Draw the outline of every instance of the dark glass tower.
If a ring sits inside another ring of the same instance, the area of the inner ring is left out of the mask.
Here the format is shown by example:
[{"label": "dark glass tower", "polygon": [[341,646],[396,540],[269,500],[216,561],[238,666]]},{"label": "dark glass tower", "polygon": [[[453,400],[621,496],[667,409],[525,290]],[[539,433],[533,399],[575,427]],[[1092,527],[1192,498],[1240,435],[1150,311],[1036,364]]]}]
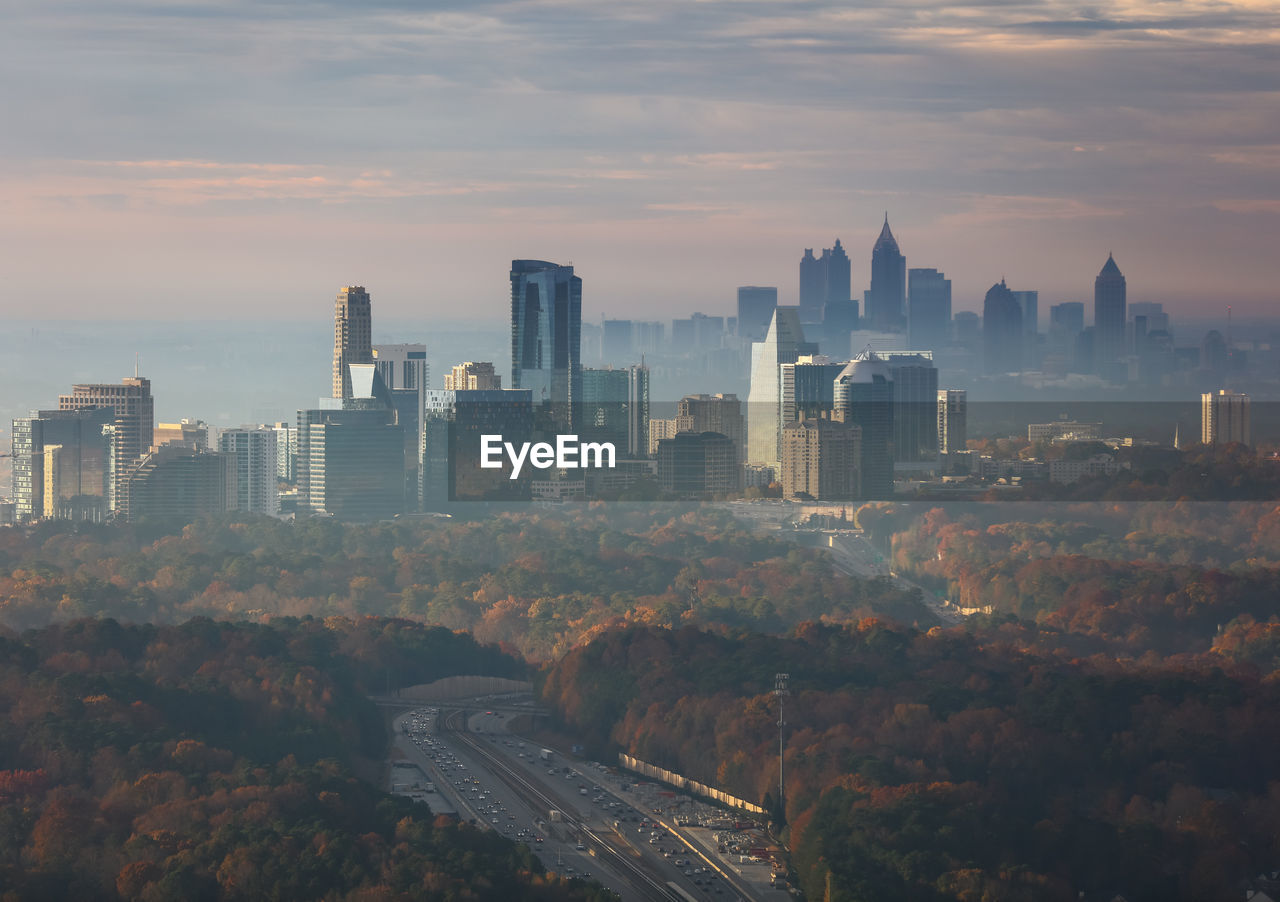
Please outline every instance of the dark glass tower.
[{"label": "dark glass tower", "polygon": [[582,397],[580,350],[582,281],[574,274],[573,267],[535,260],[513,260],[510,274],[511,298],[512,388],[531,391],[535,407],[549,408],[555,423],[561,428],[573,427],[573,407]]},{"label": "dark glass tower", "polygon": [[893,495],[894,461],[892,446],[894,431],[894,390],[892,373],[889,366],[873,353],[866,351],[851,360],[834,380],[833,393],[836,419],[860,427],[860,497],[870,499],[891,499]]},{"label": "dark glass tower", "polygon": [[932,267],[908,270],[909,300],[909,340],[911,348],[919,350],[939,350],[947,344],[952,312],[951,281],[942,273]]},{"label": "dark glass tower", "polygon": [[1126,280],[1110,254],[1095,281],[1094,300],[1094,345],[1096,366],[1101,369],[1106,367],[1125,355],[1126,299]]},{"label": "dark glass tower", "polygon": [[873,248],[871,266],[871,281],[864,312],[872,328],[885,331],[900,331],[904,325],[904,307],[906,291],[906,262],[890,229],[886,212],[883,228]]},{"label": "dark glass tower", "polygon": [[1003,279],[986,292],[983,311],[983,329],[985,368],[987,373],[1005,373],[1021,371],[1022,366],[1023,326],[1021,305]]}]

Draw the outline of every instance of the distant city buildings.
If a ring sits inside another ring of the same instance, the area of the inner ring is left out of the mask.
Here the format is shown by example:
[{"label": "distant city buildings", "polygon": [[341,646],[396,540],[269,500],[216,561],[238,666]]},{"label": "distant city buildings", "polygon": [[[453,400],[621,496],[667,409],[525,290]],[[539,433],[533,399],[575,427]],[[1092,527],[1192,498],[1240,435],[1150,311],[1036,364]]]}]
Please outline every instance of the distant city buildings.
[{"label": "distant city buildings", "polygon": [[804,419],[786,424],[782,431],[782,449],[781,480],[784,498],[821,501],[840,501],[857,499],[859,490],[860,429],[853,424],[824,418]]},{"label": "distant city buildings", "polygon": [[780,468],[781,393],[781,364],[794,362],[803,354],[816,353],[816,347],[806,342],[797,307],[776,307],[763,341],[751,345],[751,363],[747,421],[747,463]]},{"label": "distant city buildings", "polygon": [[860,427],[859,464],[860,481],[859,498],[890,499],[893,495],[893,473],[894,397],[892,372],[888,364],[871,352],[864,352],[848,363],[834,382],[835,419]]},{"label": "distant city buildings", "polygon": [[114,512],[121,504],[121,488],[124,476],[149,448],[154,435],[154,404],[148,379],[135,376],[124,378],[120,384],[77,384],[72,386],[71,394],[59,396],[59,410],[66,411],[105,407],[113,411],[113,423],[110,435],[111,449],[111,468],[109,478],[109,509]]},{"label": "distant city buildings", "polygon": [[423,391],[429,388],[430,370],[426,360],[426,345],[419,344],[380,344],[372,346],[372,361],[376,366],[380,376],[387,388],[393,391]]},{"label": "distant city buildings", "polygon": [[209,431],[208,424],[201,420],[183,419],[176,423],[160,423],[155,426],[153,433],[152,446],[159,447],[173,443],[184,445],[202,450],[209,450]]},{"label": "distant city buildings", "polygon": [[149,518],[177,518],[188,520],[236,509],[237,479],[235,456],[200,449],[189,445],[170,443],[149,451],[120,480],[118,518],[129,522]]},{"label": "distant city buildings", "polygon": [[848,302],[851,298],[851,262],[837,237],[833,248],[823,249],[821,257],[815,257],[812,248],[806,248],[800,263],[800,280],[799,305],[802,322],[815,324],[823,322],[825,306],[829,303]]},{"label": "distant city buildings", "polygon": [[339,290],[335,302],[333,360],[333,398],[348,399],[352,396],[349,369],[350,364],[366,364],[372,362],[371,327],[371,306],[369,294],[362,286],[347,286]]},{"label": "distant city buildings", "polygon": [[12,421],[12,474],[15,517],[20,521],[47,519],[66,519],[99,522],[107,517],[112,473],[112,448],[110,432],[113,428],[114,414],[107,406],[63,411],[43,410]]},{"label": "distant city buildings", "polygon": [[1201,444],[1208,445],[1235,443],[1250,445],[1252,441],[1250,399],[1247,394],[1222,389],[1216,392],[1202,393],[1201,398]]},{"label": "distant city buildings", "polygon": [[713,432],[726,436],[733,444],[738,460],[742,460],[746,445],[746,424],[742,413],[740,400],[733,394],[720,394],[714,395],[701,394],[686,396],[679,401],[674,422],[675,432]]},{"label": "distant city buildings", "polygon": [[683,498],[696,499],[739,492],[741,487],[742,471],[736,448],[732,440],[721,433],[686,431],[658,442],[657,459],[658,483],[663,492]]},{"label": "distant city buildings", "polygon": [[584,369],[582,375],[582,401],[578,419],[578,431],[584,440],[612,443],[620,456],[644,456],[648,453],[649,439],[649,372],[647,367],[637,365],[625,368]]}]

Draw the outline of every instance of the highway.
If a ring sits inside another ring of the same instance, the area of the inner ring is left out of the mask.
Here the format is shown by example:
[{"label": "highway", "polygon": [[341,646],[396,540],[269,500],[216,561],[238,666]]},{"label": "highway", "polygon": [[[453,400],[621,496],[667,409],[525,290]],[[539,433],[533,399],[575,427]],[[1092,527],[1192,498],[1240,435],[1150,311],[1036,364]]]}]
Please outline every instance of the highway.
[{"label": "highway", "polygon": [[838,534],[833,536],[830,547],[833,563],[838,569],[850,575],[866,578],[885,578],[904,590],[919,590],[923,601],[944,624],[954,625],[963,621],[963,616],[953,609],[946,606],[940,598],[930,591],[890,570],[882,555],[864,537],[851,534]]}]

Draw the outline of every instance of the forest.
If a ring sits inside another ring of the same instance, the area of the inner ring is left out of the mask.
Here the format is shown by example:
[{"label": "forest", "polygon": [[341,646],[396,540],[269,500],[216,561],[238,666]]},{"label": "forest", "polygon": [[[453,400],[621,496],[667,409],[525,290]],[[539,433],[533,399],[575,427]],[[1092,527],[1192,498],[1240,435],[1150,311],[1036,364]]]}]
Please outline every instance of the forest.
[{"label": "forest", "polygon": [[4,900],[346,900],[477,899],[593,900],[607,898],[599,887],[546,875],[529,849],[379,791],[356,773],[382,761],[388,741],[386,725],[367,695],[381,681],[380,651],[418,660],[472,660],[508,674],[523,666],[446,630],[387,620],[289,620],[263,625],[196,619],[177,626],[128,626],[109,620],[79,620],[0,638],[0,888]]},{"label": "forest", "polygon": [[[306,897],[323,885],[334,899],[441,897],[589,898],[592,889],[547,879],[524,851],[465,828],[421,818],[354,776],[382,753],[385,731],[364,698],[370,693],[463,672],[533,679],[561,728],[602,759],[622,750],[765,804],[790,845],[796,878],[810,898],[842,902],[1080,900],[1238,900],[1246,887],[1279,893],[1280,767],[1280,502],[867,503],[831,526],[857,527],[897,574],[975,614],[945,626],[904,582],[846,576],[800,531],[757,532],[721,507],[613,505],[359,525],[226,516],[188,524],[66,525],[0,530],[0,722],[0,884],[25,900],[55,895],[109,899]],[[788,673],[786,793],[778,796],[776,673]],[[305,868],[278,867],[281,852],[305,848]]]},{"label": "forest", "polygon": [[820,552],[781,539],[754,535],[725,513],[664,505],[639,509],[600,504],[579,512],[523,512],[470,520],[435,519],[356,525],[318,519],[294,523],[230,516],[183,525],[95,526],[47,523],[28,530],[0,530],[0,622],[18,630],[79,617],[109,617],[132,622],[179,622],[197,616],[259,620],[280,616],[399,616],[471,633],[483,644],[497,644],[531,662],[549,661],[603,629],[634,622],[674,627],[686,624],[776,632],[808,619],[850,620],[879,613],[906,622],[934,622],[914,593],[838,574]]}]

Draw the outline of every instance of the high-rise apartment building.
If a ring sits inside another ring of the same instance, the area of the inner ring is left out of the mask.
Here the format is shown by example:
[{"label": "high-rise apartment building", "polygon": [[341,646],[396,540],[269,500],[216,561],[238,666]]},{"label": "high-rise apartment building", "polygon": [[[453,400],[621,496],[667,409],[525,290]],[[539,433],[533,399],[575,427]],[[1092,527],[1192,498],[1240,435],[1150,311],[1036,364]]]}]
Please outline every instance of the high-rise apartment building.
[{"label": "high-rise apartment building", "polygon": [[219,451],[232,457],[235,461],[236,479],[236,492],[235,509],[271,516],[279,514],[277,431],[271,426],[243,426],[237,429],[225,429],[218,436]]},{"label": "high-rise apartment building", "polygon": [[1021,371],[1023,362],[1024,335],[1022,321],[1022,307],[1003,279],[988,290],[984,299],[983,318],[983,340],[985,371],[989,374],[1001,374]]},{"label": "high-rise apartment building", "polygon": [[894,459],[892,449],[894,429],[894,396],[892,372],[888,364],[868,350],[849,362],[834,381],[835,419],[858,426],[860,430],[859,461],[860,484],[859,497],[873,499],[890,499],[893,494]]},{"label": "high-rise apartment building", "polygon": [[510,273],[511,305],[512,388],[531,391],[534,406],[548,409],[558,428],[572,428],[575,405],[581,400],[581,364],[582,280],[574,274],[573,267],[535,260],[513,260]]},{"label": "high-rise apartment building", "polygon": [[913,268],[908,271],[908,320],[909,342],[911,347],[937,351],[948,343],[952,311],[952,282],[944,274],[933,268]]},{"label": "high-rise apartment building", "polygon": [[237,485],[235,458],[231,455],[203,450],[188,445],[170,443],[152,450],[135,463],[121,481],[120,506],[116,512],[117,518],[133,521],[149,517],[166,517],[190,519],[234,509],[236,505]]},{"label": "high-rise apartment building", "polygon": [[273,428],[276,434],[277,460],[277,478],[291,483],[296,480],[297,434],[296,426],[282,421],[274,424]]},{"label": "high-rise apartment building", "polygon": [[901,331],[905,325],[904,308],[906,297],[906,261],[890,228],[886,212],[884,224],[872,252],[870,288],[866,295],[864,307],[864,317],[869,323],[871,329],[881,331]]},{"label": "high-rise apartment building", "polygon": [[475,362],[470,361],[454,366],[449,374],[445,374],[445,391],[486,391],[501,390],[501,378],[492,362]]},{"label": "high-rise apartment building", "polygon": [[352,398],[352,392],[349,365],[373,363],[371,337],[371,309],[369,293],[361,286],[346,286],[338,292],[335,303],[332,396],[346,400]]},{"label": "high-rise apartment building", "polygon": [[1251,444],[1250,397],[1246,394],[1224,389],[1215,392],[1201,394],[1201,443],[1207,445],[1232,443]]},{"label": "high-rise apartment building", "polygon": [[824,501],[843,501],[857,499],[859,486],[860,429],[852,424],[826,418],[806,419],[786,424],[783,430],[782,445],[781,480],[784,496],[793,499]]},{"label": "high-rise apartment building", "polygon": [[1126,281],[1113,258],[1110,254],[1095,281],[1094,296],[1094,356],[1099,372],[1104,371],[1126,354],[1126,322],[1127,318],[1126,303],[1127,292]]},{"label": "high-rise apartment building", "polygon": [[816,348],[806,342],[797,307],[776,307],[763,341],[753,343],[751,347],[751,364],[747,419],[747,462],[779,468],[780,464],[781,394],[781,363],[793,363],[803,354],[815,354]]},{"label": "high-rise apartment building", "polygon": [[749,341],[762,341],[768,330],[774,311],[778,305],[777,287],[745,286],[737,288],[737,331],[740,338]]},{"label": "high-rise apartment building", "polygon": [[104,384],[73,384],[71,394],[59,396],[59,410],[66,411],[106,406],[113,411],[112,455],[108,502],[110,510],[115,511],[119,505],[122,478],[133,464],[148,450],[154,434],[154,404],[148,379],[135,376],[124,378],[120,385]]},{"label": "high-rise apartment building", "polygon": [[967,393],[963,390],[938,390],[937,395],[937,428],[939,451],[944,454],[952,454],[967,451]]}]

